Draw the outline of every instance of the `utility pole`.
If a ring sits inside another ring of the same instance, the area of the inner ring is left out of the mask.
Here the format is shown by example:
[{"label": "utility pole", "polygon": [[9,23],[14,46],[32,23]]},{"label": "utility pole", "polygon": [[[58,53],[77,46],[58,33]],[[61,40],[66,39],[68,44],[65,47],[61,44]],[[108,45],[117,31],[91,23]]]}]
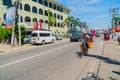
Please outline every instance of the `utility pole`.
[{"label": "utility pole", "polygon": [[17,24],[19,22],[18,26],[19,38],[19,42],[18,40],[19,44],[17,45],[21,46],[21,30],[20,25],[21,27],[20,23],[21,25],[21,20],[20,7],[20,1],[22,0],[15,0],[16,6],[17,10],[16,8],[17,14],[18,15],[19,15]]},{"label": "utility pole", "polygon": [[19,9],[19,29],[18,27],[19,33],[19,46],[21,46],[21,26],[20,28],[21,24],[20,26],[21,22],[21,19],[20,8],[21,10],[20,6],[20,2],[21,0],[18,1]]},{"label": "utility pole", "polygon": [[113,29],[115,26],[115,19],[113,18],[117,17],[119,10],[119,8],[113,8],[108,10],[110,11],[110,12],[112,16],[112,22],[111,23]]}]

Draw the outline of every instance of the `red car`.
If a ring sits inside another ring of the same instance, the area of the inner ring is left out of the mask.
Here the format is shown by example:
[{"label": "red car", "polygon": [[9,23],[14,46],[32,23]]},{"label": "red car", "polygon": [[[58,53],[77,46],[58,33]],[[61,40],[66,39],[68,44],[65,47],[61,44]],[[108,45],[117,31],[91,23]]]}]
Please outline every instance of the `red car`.
[{"label": "red car", "polygon": [[104,40],[110,40],[110,34],[109,33],[105,33],[104,36]]}]

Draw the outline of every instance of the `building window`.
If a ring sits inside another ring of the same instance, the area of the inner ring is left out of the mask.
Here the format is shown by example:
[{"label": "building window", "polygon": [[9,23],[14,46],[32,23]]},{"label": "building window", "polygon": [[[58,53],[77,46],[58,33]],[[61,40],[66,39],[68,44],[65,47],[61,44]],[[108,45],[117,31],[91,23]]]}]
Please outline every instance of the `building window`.
[{"label": "building window", "polygon": [[56,10],[56,5],[54,4],[53,8]]},{"label": "building window", "polygon": [[58,6],[57,8],[58,12],[60,8]]},{"label": "building window", "polygon": [[37,2],[37,0],[33,0],[31,1]]},{"label": "building window", "polygon": [[26,3],[24,7],[25,11],[29,11],[30,13],[30,6],[27,4]]},{"label": "building window", "polygon": [[58,27],[60,27],[60,23],[58,23]]},{"label": "building window", "polygon": [[38,3],[43,4],[43,0],[38,0]]},{"label": "building window", "polygon": [[48,12],[45,10],[44,14],[46,15],[44,16],[48,16]]},{"label": "building window", "polygon": [[59,16],[58,14],[57,19],[60,19],[60,15]]},{"label": "building window", "polygon": [[41,9],[39,9],[39,14],[43,15],[43,10]]},{"label": "building window", "polygon": [[12,0],[1,0],[3,1],[3,5],[7,6],[11,6],[12,4]]},{"label": "building window", "polygon": [[56,18],[56,13],[54,13],[54,17]]},{"label": "building window", "polygon": [[50,12],[50,16],[52,17],[52,12]]},{"label": "building window", "polygon": [[32,11],[33,13],[37,13],[37,9],[34,5],[32,8]]},{"label": "building window", "polygon": [[[20,18],[20,22],[23,22],[23,17],[21,16]],[[16,21],[19,22],[19,16],[18,14]]]},{"label": "building window", "polygon": [[48,7],[48,2],[46,1],[44,1],[44,5]]},{"label": "building window", "polygon": [[54,25],[56,28],[56,23]]},{"label": "building window", "polygon": [[61,20],[63,20],[63,16],[61,14]]},{"label": "building window", "polygon": [[21,15],[20,21],[23,22],[23,17]]},{"label": "building window", "polygon": [[37,22],[37,19],[35,18],[33,18],[33,22]]},{"label": "building window", "polygon": [[45,20],[45,23],[48,23],[48,20]]},{"label": "building window", "polygon": [[61,7],[60,11],[63,12],[63,9]]},{"label": "building window", "polygon": [[49,7],[52,8],[52,3],[49,3]]},{"label": "building window", "polygon": [[31,21],[30,17],[26,16],[28,17],[25,17],[25,22],[31,22]]},{"label": "building window", "polygon": [[4,20],[6,20],[6,12],[4,15]]},{"label": "building window", "polygon": [[43,20],[41,19],[38,21],[43,23]]}]

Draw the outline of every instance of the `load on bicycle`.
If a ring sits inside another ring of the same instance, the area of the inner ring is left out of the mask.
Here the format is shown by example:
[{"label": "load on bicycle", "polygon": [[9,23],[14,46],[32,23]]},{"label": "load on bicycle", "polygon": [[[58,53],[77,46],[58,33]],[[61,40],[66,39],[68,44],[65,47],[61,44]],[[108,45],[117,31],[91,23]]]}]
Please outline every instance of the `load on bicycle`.
[{"label": "load on bicycle", "polygon": [[84,55],[88,54],[88,49],[91,48],[92,48],[93,36],[91,34],[85,33],[83,31],[82,36],[82,40],[80,46],[82,55]]}]

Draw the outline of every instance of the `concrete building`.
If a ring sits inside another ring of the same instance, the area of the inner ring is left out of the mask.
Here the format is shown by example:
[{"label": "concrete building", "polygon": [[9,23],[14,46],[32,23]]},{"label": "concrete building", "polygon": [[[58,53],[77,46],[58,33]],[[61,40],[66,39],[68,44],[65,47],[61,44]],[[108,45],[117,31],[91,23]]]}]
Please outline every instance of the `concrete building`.
[{"label": "concrete building", "polygon": [[[60,24],[69,16],[71,9],[70,9],[66,7],[54,0],[19,0],[20,2],[20,10],[18,10],[18,14],[21,16],[20,21],[20,25],[24,25],[27,29],[28,31],[32,31],[33,29],[33,21],[43,21],[43,23],[48,23],[48,13],[47,15],[48,8],[50,11],[50,16],[51,16],[55,17],[57,22],[56,23],[52,29],[52,32],[58,34],[64,34],[66,33],[68,29],[67,27],[64,27]],[[7,7],[14,4],[16,0],[0,0],[0,23],[3,25],[5,22],[5,15],[7,14],[5,14]],[[16,20],[19,21],[19,19]]]}]

